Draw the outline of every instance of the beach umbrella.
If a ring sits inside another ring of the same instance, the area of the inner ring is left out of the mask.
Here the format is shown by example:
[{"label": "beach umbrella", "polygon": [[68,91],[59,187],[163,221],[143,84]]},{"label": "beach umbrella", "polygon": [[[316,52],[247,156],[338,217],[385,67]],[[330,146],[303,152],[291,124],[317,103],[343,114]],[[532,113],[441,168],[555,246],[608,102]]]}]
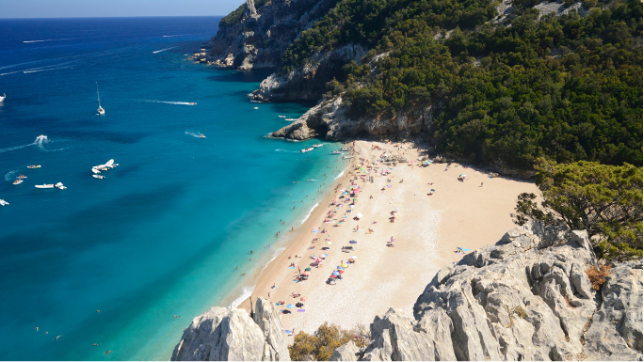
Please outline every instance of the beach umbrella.
[{"label": "beach umbrella", "polygon": [[344,270],[340,270],[339,273],[342,274],[344,273]]},{"label": "beach umbrella", "polygon": [[289,304],[288,303],[287,308],[294,308],[294,305],[293,304]]},{"label": "beach umbrella", "polygon": [[337,268],[338,270],[342,270],[345,269],[341,266],[338,266]]},{"label": "beach umbrella", "polygon": [[308,267],[304,270],[306,271],[308,271],[306,272],[313,270],[309,267]]},{"label": "beach umbrella", "polygon": [[341,267],[344,268],[348,267],[348,265],[344,264],[342,264]]},{"label": "beach umbrella", "polygon": [[332,271],[332,275],[337,275],[340,273],[338,271],[334,271],[333,273]]},{"label": "beach umbrella", "polygon": [[331,277],[333,279],[337,278],[336,277],[336,275],[332,274]]},{"label": "beach umbrella", "polygon": [[328,254],[324,254],[321,256],[328,257]]},{"label": "beach umbrella", "polygon": [[359,213],[358,212],[356,216],[361,218],[362,216],[363,218],[363,214]]},{"label": "beach umbrella", "polygon": [[351,239],[350,244],[357,244],[357,241],[353,240],[352,241]]},{"label": "beach umbrella", "polygon": [[352,256],[352,259],[357,259],[357,256]]}]

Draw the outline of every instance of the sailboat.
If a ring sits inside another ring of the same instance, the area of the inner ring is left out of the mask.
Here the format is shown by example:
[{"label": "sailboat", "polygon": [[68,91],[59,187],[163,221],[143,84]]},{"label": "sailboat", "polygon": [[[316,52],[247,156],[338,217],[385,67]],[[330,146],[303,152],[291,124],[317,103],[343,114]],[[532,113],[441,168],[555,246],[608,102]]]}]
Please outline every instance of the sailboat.
[{"label": "sailboat", "polygon": [[0,96],[0,102],[3,102],[6,98],[6,94],[3,94],[3,96]]},{"label": "sailboat", "polygon": [[96,81],[97,89],[98,100],[99,106],[97,112],[99,113],[96,115],[103,115],[105,114],[105,110],[101,107],[100,100],[100,94],[98,89],[98,85]]}]

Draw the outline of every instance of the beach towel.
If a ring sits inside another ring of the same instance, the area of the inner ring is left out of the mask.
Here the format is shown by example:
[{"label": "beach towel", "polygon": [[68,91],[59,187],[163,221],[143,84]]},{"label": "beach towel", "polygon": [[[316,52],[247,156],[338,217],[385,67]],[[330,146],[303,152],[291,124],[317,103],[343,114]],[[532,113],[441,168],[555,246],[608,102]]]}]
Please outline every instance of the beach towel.
[{"label": "beach towel", "polygon": [[305,312],[305,309],[299,309],[296,311],[301,312]]},{"label": "beach towel", "polygon": [[293,332],[292,330],[285,330],[285,333],[290,334],[294,333]]}]

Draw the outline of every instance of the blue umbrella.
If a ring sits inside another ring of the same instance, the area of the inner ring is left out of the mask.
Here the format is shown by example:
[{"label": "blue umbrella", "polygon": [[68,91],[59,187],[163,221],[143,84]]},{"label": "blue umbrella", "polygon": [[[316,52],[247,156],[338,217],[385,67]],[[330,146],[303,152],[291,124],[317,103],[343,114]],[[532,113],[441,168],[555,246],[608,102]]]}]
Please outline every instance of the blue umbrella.
[{"label": "blue umbrella", "polygon": [[339,270],[343,270],[344,268],[340,266],[338,266],[337,269]]},{"label": "blue umbrella", "polygon": [[337,276],[339,275],[339,272],[335,271],[331,274]]},{"label": "blue umbrella", "polygon": [[353,240],[351,240],[350,243],[353,244],[357,244],[357,241]]},{"label": "blue umbrella", "polygon": [[294,308],[294,305],[293,304],[289,304],[288,303],[287,308]]}]

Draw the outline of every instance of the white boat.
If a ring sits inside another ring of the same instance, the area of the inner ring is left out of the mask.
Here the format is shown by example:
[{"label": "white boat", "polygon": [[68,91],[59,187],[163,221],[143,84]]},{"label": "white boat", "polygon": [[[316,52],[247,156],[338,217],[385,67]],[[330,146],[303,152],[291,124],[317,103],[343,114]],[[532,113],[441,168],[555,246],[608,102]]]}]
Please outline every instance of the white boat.
[{"label": "white boat", "polygon": [[279,118],[286,118],[286,116],[284,115],[278,115]]},{"label": "white boat", "polygon": [[342,152],[337,150],[333,151],[330,153],[334,155],[338,155],[342,154]]},{"label": "white boat", "polygon": [[252,108],[256,110],[259,108],[257,107]]},{"label": "white boat", "polygon": [[66,185],[65,187],[61,182],[59,182],[54,186],[57,188],[61,190],[63,190],[67,189]]},{"label": "white boat", "polygon": [[6,98],[6,94],[2,94],[4,95],[0,97],[0,102],[3,102]]},{"label": "white boat", "polygon": [[54,188],[54,184],[44,184],[42,185],[35,185],[36,188],[47,189],[49,189]]},{"label": "white boat", "polygon": [[322,144],[313,144],[312,147],[317,148],[321,147],[324,145]]},{"label": "white boat", "polygon": [[343,159],[351,159],[354,157],[352,156],[344,156]]},{"label": "white boat", "polygon": [[95,165],[94,167],[91,168],[93,169],[91,169],[94,174],[98,174],[102,172],[99,170],[98,169]]},{"label": "white boat", "polygon": [[300,151],[302,153],[309,152],[314,150],[314,148],[310,147],[303,149]]},{"label": "white boat", "polygon": [[0,199],[0,206],[4,206],[9,205],[9,203],[3,199]]},{"label": "white boat", "polygon": [[96,115],[105,115],[105,109],[102,108],[100,102],[100,95],[97,82],[96,81],[97,88],[98,102],[99,106],[97,112],[99,113]]},{"label": "white boat", "polygon": [[43,166],[39,165],[30,165],[26,167],[29,169],[35,169],[40,168]]},{"label": "white boat", "polygon": [[285,118],[286,121],[294,121],[297,119],[293,118]]},{"label": "white boat", "polygon": [[100,175],[95,175],[97,174],[91,176],[95,177],[94,178],[100,179],[104,179],[107,177]]},{"label": "white boat", "polygon": [[13,185],[18,185],[24,182],[22,179],[16,179],[13,183]]},{"label": "white boat", "polygon": [[18,177],[17,175],[17,179],[25,179],[28,177],[22,174],[21,173]]},{"label": "white boat", "polygon": [[348,148],[341,148],[340,151],[349,151],[352,149]]}]

